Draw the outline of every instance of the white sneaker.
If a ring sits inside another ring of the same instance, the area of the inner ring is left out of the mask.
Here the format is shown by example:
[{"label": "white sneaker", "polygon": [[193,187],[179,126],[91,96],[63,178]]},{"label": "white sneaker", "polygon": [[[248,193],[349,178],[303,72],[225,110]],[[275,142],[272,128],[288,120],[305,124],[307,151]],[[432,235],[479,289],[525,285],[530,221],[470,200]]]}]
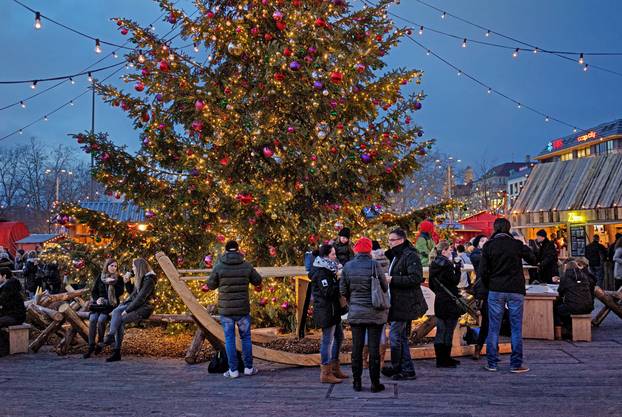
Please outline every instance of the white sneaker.
[{"label": "white sneaker", "polygon": [[246,376],[250,376],[255,375],[259,372],[258,371],[257,369],[253,367],[254,368],[245,368],[244,371],[244,375]]},{"label": "white sneaker", "polygon": [[236,371],[229,370],[223,374],[224,377],[234,379],[239,377],[239,373],[240,372]]}]

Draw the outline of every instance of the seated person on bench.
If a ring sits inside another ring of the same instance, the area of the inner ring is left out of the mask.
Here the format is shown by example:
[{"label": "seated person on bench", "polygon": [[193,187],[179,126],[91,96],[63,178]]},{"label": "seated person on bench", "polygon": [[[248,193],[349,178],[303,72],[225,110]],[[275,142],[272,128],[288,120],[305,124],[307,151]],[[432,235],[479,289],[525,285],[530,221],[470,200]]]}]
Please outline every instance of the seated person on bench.
[{"label": "seated person on bench", "polygon": [[[25,321],[26,315],[22,293],[22,287],[19,281],[12,277],[11,269],[5,268],[0,268],[0,329],[15,325],[20,325]],[[8,337],[0,331],[0,356],[7,354],[9,349],[8,342]]]},{"label": "seated person on bench", "polygon": [[569,331],[571,328],[571,315],[580,314],[590,314],[594,308],[594,290],[596,282],[594,276],[587,271],[587,268],[581,268],[582,263],[575,259],[569,258],[564,265],[564,273],[561,278],[558,290],[559,296],[554,309],[555,325],[564,327]]}]

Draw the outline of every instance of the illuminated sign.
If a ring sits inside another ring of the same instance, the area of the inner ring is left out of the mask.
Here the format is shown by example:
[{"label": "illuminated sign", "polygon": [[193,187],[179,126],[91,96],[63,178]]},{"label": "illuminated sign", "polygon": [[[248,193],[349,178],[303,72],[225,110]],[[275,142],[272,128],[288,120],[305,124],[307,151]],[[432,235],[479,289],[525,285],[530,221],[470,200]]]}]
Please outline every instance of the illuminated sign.
[{"label": "illuminated sign", "polygon": [[562,139],[557,139],[553,141],[552,142],[552,148],[555,150],[560,149],[562,148],[564,143]]},{"label": "illuminated sign", "polygon": [[570,212],[568,215],[568,222],[571,223],[585,223],[586,219],[586,216],[583,214],[576,213],[574,212]]},{"label": "illuminated sign", "polygon": [[597,136],[596,132],[595,131],[591,131],[586,134],[578,137],[577,140],[579,142],[587,141],[587,140],[596,138]]}]

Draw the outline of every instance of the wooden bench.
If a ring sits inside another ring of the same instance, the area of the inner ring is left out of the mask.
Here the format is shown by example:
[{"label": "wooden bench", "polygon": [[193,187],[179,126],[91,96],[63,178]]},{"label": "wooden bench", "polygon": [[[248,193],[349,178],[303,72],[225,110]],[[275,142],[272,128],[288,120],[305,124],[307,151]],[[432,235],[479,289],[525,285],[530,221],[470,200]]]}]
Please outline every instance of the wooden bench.
[{"label": "wooden bench", "polygon": [[31,327],[29,324],[22,324],[20,325],[16,325],[5,328],[2,330],[7,332],[9,336],[9,354],[26,353],[28,352],[29,340],[29,331]]},{"label": "wooden bench", "polygon": [[584,314],[582,315],[571,315],[572,323],[572,341],[580,341],[591,342],[591,322],[592,318],[591,314]]}]

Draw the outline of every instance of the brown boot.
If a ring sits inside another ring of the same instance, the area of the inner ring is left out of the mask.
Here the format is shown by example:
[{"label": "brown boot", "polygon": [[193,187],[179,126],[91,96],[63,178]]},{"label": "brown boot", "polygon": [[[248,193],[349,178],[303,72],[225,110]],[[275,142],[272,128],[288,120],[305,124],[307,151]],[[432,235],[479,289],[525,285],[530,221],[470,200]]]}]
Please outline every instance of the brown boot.
[{"label": "brown boot", "polygon": [[382,368],[384,366],[387,347],[387,345],[386,344],[382,344],[381,346],[380,344],[380,367]]},{"label": "brown boot", "polygon": [[332,372],[332,368],[331,364],[327,365],[321,365],[321,375],[320,379],[321,383],[326,383],[335,384],[340,383],[343,381],[334,376]]},{"label": "brown boot", "polygon": [[363,351],[363,369],[368,369],[369,365],[369,351],[367,346],[364,346]]},{"label": "brown boot", "polygon": [[554,329],[554,339],[557,340],[562,340],[562,326],[555,326]]},{"label": "brown boot", "polygon": [[332,369],[332,373],[336,378],[343,379],[348,379],[349,377],[348,375],[343,373],[340,368],[340,364],[338,360],[331,362]]}]

